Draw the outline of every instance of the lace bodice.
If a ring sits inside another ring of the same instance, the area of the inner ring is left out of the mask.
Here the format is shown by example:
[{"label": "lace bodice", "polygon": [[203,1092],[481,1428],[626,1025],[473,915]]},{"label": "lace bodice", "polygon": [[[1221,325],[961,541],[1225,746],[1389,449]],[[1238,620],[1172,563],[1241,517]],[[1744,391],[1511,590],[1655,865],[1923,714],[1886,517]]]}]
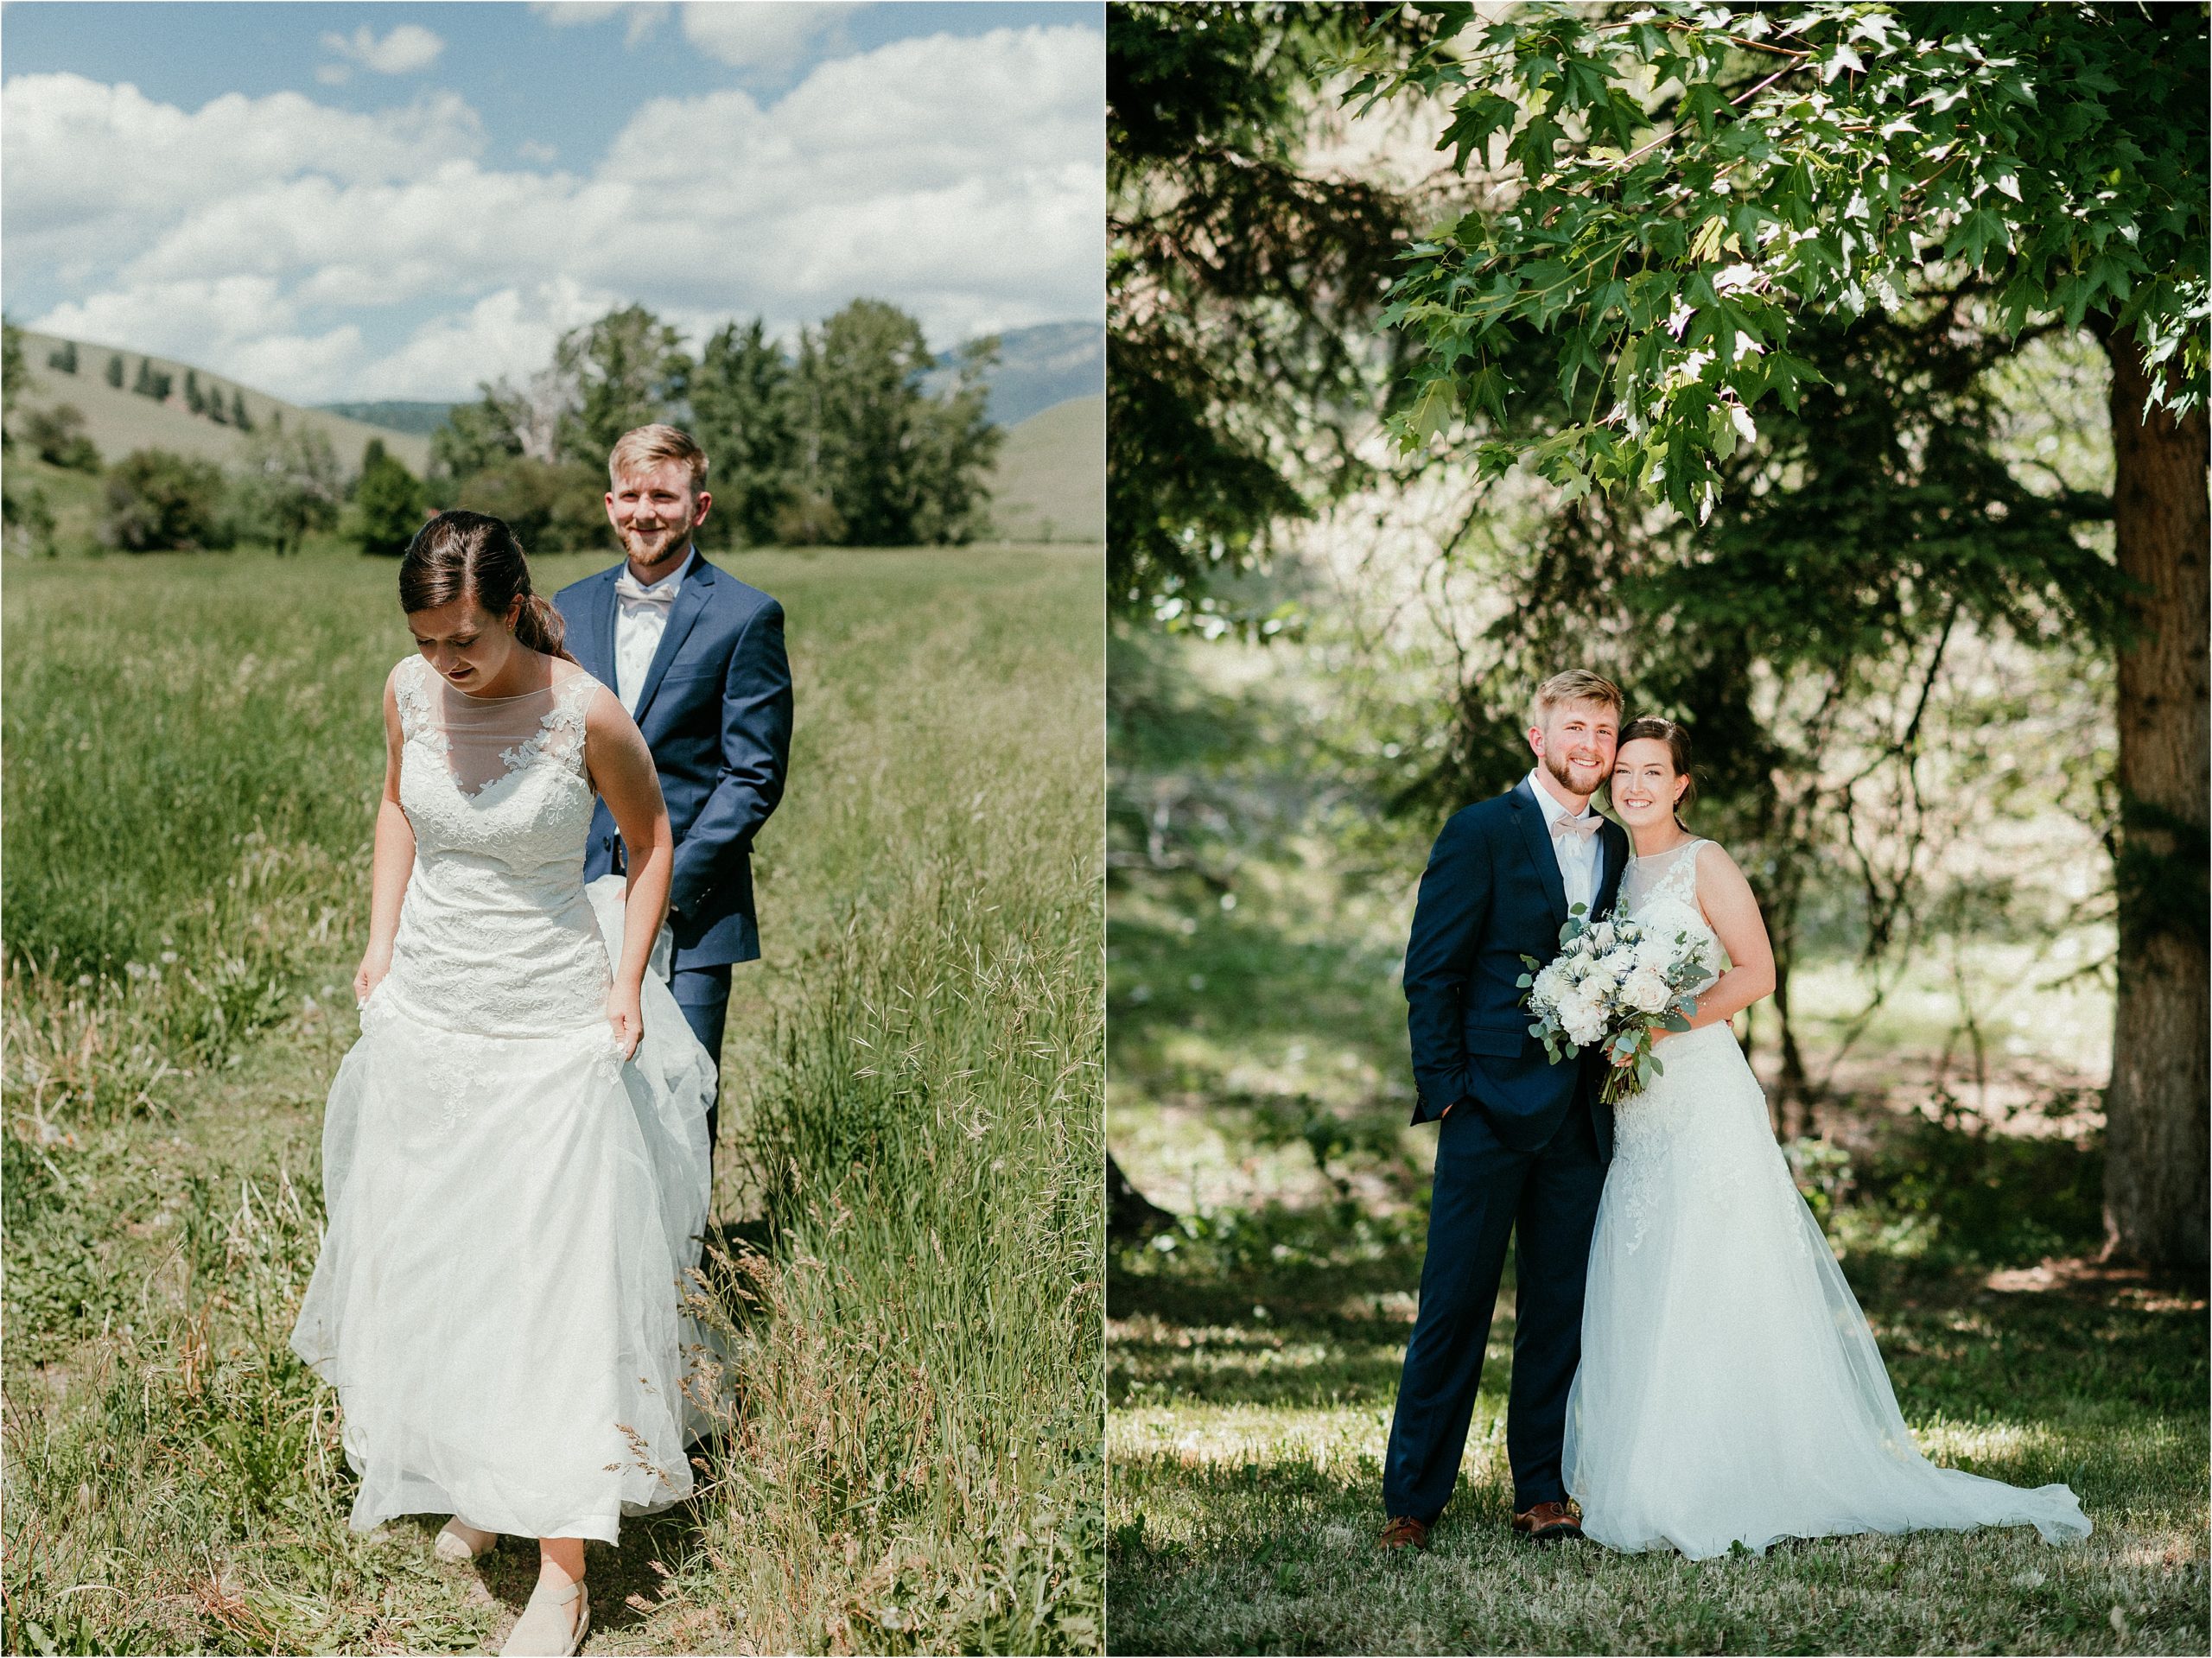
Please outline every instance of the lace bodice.
[{"label": "lace bodice", "polygon": [[1716,979],[1725,956],[1716,935],[1705,918],[1697,899],[1696,868],[1699,851],[1708,842],[1694,838],[1674,849],[1646,858],[1631,857],[1620,885],[1619,907],[1624,913],[1648,929],[1670,938],[1686,933],[1700,944]]},{"label": "lace bodice", "polygon": [[373,1008],[389,987],[423,1023],[481,1034],[536,1035],[601,1020],[609,979],[607,961],[582,878],[594,797],[585,767],[585,713],[598,683],[579,670],[557,678],[549,689],[509,698],[474,698],[455,689],[417,656],[396,666],[391,680],[403,732],[399,797],[416,843],[390,975],[370,1001]]}]

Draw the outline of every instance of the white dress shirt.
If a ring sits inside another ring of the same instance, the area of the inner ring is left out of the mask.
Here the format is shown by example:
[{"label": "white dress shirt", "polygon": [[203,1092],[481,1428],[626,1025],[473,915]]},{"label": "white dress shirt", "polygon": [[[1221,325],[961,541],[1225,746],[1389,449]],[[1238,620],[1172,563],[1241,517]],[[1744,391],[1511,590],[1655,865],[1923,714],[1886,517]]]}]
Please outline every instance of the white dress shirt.
[{"label": "white dress shirt", "polygon": [[[1570,910],[1577,904],[1584,905],[1586,920],[1597,896],[1601,854],[1597,834],[1550,837]],[[1552,793],[1543,768],[1537,766],[1528,775],[1535,799],[1544,815],[1548,834],[1553,824],[1565,818],[1588,819],[1596,816],[1586,799],[1580,813],[1573,813]]]},{"label": "white dress shirt", "polygon": [[639,701],[677,598],[696,553],[687,549],[687,556],[674,573],[647,587],[639,584],[626,567],[617,578],[618,613],[615,627],[614,651],[618,698],[634,718]]}]

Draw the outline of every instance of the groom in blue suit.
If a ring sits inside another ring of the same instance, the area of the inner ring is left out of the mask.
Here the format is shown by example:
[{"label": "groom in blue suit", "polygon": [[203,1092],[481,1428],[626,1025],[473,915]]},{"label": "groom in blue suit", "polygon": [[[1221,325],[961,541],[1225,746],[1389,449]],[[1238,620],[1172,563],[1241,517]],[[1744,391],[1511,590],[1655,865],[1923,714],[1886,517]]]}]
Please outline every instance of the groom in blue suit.
[{"label": "groom in blue suit", "polygon": [[[760,956],[751,866],[752,843],[783,794],[793,721],[792,683],[784,643],[784,613],[776,600],[704,560],[693,548],[693,533],[709,514],[708,458],[688,435],[663,424],[626,433],[610,455],[607,511],[627,556],[625,562],[563,588],[554,599],[567,625],[567,647],[581,664],[614,692],[639,724],[655,760],[675,839],[669,918],[673,944],[671,988],[692,1030],[718,1066],[734,964]],[[587,880],[625,868],[613,817],[601,802],[591,826],[584,873]],[[718,1131],[718,1094],[707,1115],[710,1153]]]},{"label": "groom in blue suit", "polygon": [[1591,921],[1610,911],[1630,854],[1626,832],[1591,809],[1590,797],[1610,778],[1623,709],[1619,690],[1596,674],[1571,670],[1537,689],[1528,735],[1537,765],[1510,792],[1460,810],[1442,829],[1420,886],[1403,974],[1417,1098],[1413,1121],[1440,1123],[1418,1314],[1406,1354],[1384,1466],[1385,1547],[1423,1546],[1454,1488],[1474,1407],[1510,1236],[1516,1261],[1516,1318],[1506,1431],[1516,1530],[1543,1541],[1579,1534],[1560,1471],[1567,1397],[1577,1365],[1588,1254],[1613,1132],[1588,1055],[1550,1064],[1521,1002],[1524,955],[1548,962],[1574,905]]}]

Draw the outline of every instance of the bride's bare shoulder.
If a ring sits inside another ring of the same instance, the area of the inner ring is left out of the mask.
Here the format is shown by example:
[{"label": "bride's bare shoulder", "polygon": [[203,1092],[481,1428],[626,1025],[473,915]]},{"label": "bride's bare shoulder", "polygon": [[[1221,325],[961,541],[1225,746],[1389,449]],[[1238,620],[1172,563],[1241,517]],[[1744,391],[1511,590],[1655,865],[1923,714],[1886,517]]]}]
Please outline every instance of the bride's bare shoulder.
[{"label": "bride's bare shoulder", "polygon": [[1732,855],[1717,842],[1706,840],[1700,842],[1695,851],[1696,882],[1701,903],[1708,903],[1715,897],[1750,898],[1752,893],[1747,878]]}]

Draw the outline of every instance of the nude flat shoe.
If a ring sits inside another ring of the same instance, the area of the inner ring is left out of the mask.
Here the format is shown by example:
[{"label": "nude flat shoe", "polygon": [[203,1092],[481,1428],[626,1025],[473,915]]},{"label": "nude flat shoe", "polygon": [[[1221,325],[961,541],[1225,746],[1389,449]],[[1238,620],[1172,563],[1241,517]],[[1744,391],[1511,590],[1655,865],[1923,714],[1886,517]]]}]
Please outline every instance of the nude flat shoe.
[{"label": "nude flat shoe", "polygon": [[[500,1652],[500,1658],[567,1658],[578,1652],[589,1626],[589,1604],[582,1582],[573,1582],[562,1591],[550,1590],[542,1577]],[[571,1627],[569,1608],[581,1600]]]},{"label": "nude flat shoe", "polygon": [[498,1544],[499,1534],[467,1525],[457,1516],[453,1516],[443,1527],[434,1542],[434,1553],[441,1560],[457,1564],[467,1562],[492,1551]]}]

